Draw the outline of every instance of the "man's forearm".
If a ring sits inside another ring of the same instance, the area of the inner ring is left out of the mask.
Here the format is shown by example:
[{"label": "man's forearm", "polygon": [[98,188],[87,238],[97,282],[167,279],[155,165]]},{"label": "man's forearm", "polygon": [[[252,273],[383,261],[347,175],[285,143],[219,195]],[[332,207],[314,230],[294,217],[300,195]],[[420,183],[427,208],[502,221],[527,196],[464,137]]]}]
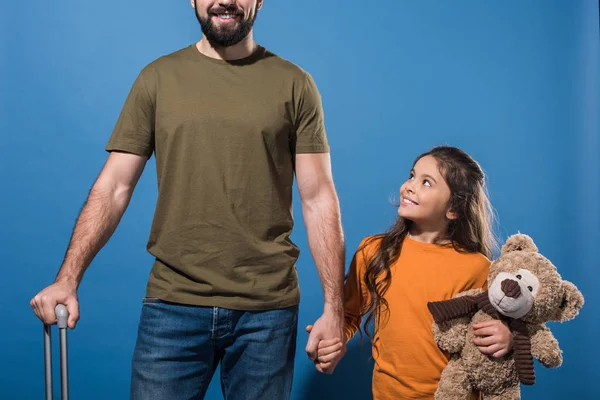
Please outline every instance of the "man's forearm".
[{"label": "man's forearm", "polygon": [[132,191],[128,189],[119,190],[111,187],[98,186],[93,187],[75,225],[65,257],[56,279],[58,281],[72,284],[78,287],[85,271],[95,256],[107,242],[115,230],[130,200]]},{"label": "man's forearm", "polygon": [[345,247],[338,199],[333,187],[330,191],[310,201],[303,202],[303,212],[308,238],[309,246],[319,274],[324,293],[325,310],[334,311],[338,313],[343,312],[343,286],[345,263]]}]

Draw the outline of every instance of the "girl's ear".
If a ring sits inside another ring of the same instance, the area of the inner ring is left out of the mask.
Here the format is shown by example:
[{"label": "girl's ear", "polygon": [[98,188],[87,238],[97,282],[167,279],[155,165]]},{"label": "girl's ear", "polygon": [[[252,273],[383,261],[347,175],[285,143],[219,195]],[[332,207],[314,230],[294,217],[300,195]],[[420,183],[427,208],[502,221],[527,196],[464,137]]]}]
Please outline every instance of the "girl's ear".
[{"label": "girl's ear", "polygon": [[456,220],[458,217],[458,215],[453,209],[449,208],[446,213],[446,218],[450,220]]}]

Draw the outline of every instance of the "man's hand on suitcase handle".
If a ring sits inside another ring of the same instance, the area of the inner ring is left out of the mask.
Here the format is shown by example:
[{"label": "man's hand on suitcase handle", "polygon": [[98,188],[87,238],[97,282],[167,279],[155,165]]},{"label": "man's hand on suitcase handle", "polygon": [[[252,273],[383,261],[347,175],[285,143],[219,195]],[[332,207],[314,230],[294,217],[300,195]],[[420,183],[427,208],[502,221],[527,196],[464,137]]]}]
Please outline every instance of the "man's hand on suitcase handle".
[{"label": "man's hand on suitcase handle", "polygon": [[44,324],[53,324],[57,322],[56,307],[59,303],[66,306],[68,314],[68,328],[74,329],[79,319],[79,310],[78,297],[76,291],[76,287],[68,283],[58,281],[39,292],[30,302],[30,304],[36,315]]}]

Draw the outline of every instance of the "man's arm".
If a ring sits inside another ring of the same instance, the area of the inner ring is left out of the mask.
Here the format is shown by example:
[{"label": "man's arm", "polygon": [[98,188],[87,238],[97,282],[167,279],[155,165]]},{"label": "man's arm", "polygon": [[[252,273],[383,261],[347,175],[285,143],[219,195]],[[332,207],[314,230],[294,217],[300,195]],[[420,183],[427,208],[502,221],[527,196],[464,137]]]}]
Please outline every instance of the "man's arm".
[{"label": "man's arm", "polygon": [[76,293],[85,271],[96,255],[107,242],[115,230],[130,201],[132,194],[148,158],[128,153],[112,152],[93,186],[77,220],[61,267],[53,284],[44,289],[33,298],[30,303],[36,315],[44,322],[50,324],[56,321],[54,307],[58,304],[65,304],[69,312],[69,327],[73,330],[79,318],[78,302]]},{"label": "man's arm", "polygon": [[302,205],[303,214],[308,236],[309,246],[319,274],[324,294],[324,311],[322,317],[315,323],[310,335],[306,350],[311,360],[316,360],[317,348],[320,340],[339,339],[343,341],[344,314],[343,309],[343,298],[344,264],[345,248],[338,197],[334,186],[331,168],[330,157],[328,153],[296,154],[296,177]]}]

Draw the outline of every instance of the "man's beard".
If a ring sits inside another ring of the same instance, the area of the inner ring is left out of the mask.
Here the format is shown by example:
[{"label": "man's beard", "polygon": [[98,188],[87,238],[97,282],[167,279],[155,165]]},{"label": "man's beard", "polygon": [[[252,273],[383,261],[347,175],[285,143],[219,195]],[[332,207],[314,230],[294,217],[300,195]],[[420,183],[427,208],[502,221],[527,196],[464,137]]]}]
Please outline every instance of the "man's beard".
[{"label": "man's beard", "polygon": [[[220,48],[229,47],[238,43],[248,36],[252,28],[258,12],[255,12],[252,18],[248,20],[243,19],[243,12],[233,5],[225,7],[216,7],[209,10],[208,17],[205,18],[200,16],[197,9],[195,7],[195,14],[200,24],[203,34],[213,48]],[[215,26],[212,20],[212,16],[226,12],[242,18],[235,26],[231,27]]]}]

